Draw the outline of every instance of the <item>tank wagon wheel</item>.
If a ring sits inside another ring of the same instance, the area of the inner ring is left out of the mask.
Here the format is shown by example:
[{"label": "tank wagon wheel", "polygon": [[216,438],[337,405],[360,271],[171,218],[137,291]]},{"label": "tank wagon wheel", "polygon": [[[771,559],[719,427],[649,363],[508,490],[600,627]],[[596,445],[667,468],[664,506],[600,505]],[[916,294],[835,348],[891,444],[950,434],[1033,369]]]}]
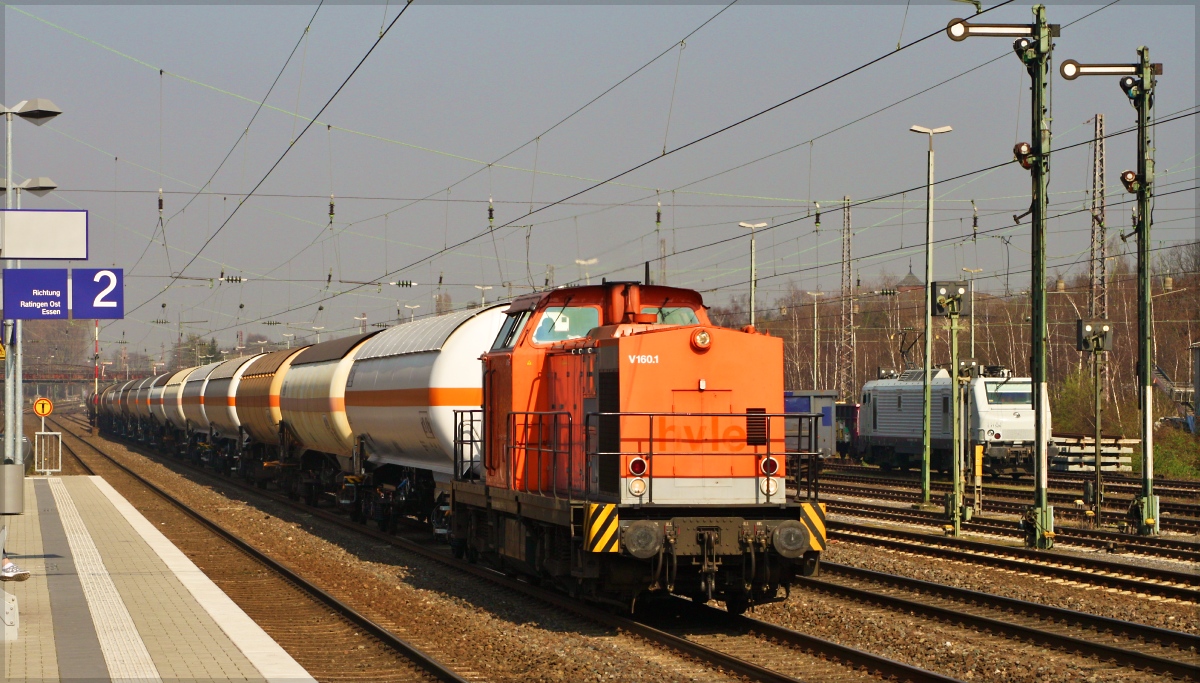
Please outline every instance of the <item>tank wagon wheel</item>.
[{"label": "tank wagon wheel", "polygon": [[750,597],[748,593],[744,592],[738,592],[734,593],[730,593],[725,596],[725,604],[727,612],[734,615],[741,615],[746,612],[750,605]]}]

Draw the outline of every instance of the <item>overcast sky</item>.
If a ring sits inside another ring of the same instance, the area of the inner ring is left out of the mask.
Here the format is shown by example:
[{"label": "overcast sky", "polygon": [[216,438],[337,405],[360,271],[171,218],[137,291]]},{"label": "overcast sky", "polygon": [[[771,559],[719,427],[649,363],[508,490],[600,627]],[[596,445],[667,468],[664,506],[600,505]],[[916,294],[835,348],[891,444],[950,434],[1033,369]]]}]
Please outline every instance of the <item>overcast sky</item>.
[{"label": "overcast sky", "polygon": [[[585,276],[575,260],[596,259],[589,276],[638,280],[665,240],[667,283],[700,289],[711,305],[748,292],[749,241],[738,221],[768,222],[758,237],[761,302],[771,301],[788,287],[839,289],[841,201],[913,191],[852,209],[854,268],[864,282],[923,268],[925,137],[906,132],[911,124],[955,127],[936,139],[938,178],[951,178],[1010,160],[1013,143],[1030,138],[1029,79],[1007,40],[978,38],[955,44],[943,32],[769,113],[548,209],[527,214],[850,71],[973,12],[970,4],[648,6],[410,5],[312,127],[300,135],[403,7],[391,4],[317,5],[207,6],[23,5],[4,9],[4,104],[45,96],[66,112],[45,127],[14,123],[14,178],[49,175],[61,189],[45,198],[25,198],[24,208],[86,208],[91,212],[89,265],[125,268],[127,320],[105,327],[101,337],[155,352],[174,338],[179,320],[229,346],[237,329],[278,337],[285,327],[348,330],[364,312],[369,323],[432,312],[437,280],[458,306],[486,291],[487,298],[545,283],[568,284]],[[1062,81],[1057,62],[1134,62],[1139,44],[1165,65],[1155,104],[1159,118],[1196,106],[1196,17],[1193,5],[1051,4],[1047,16],[1064,27],[1056,45],[1052,93],[1055,148],[1091,139],[1091,116],[1104,113],[1109,134],[1134,124],[1134,112],[1112,77]],[[936,238],[946,238],[935,254],[935,278],[951,279],[964,267],[981,267],[980,290],[1024,289],[1028,283],[1029,227],[1012,223],[1029,205],[1029,174],[1010,165],[938,185]],[[1196,240],[1196,121],[1193,117],[1162,125],[1156,134],[1158,181],[1154,245]],[[1052,157],[1051,214],[1073,212],[1050,222],[1050,277],[1086,272],[1091,151],[1086,143]],[[1135,165],[1134,135],[1107,141],[1109,202],[1128,202],[1116,174]],[[1031,5],[1014,3],[986,13],[980,21],[1029,23]],[[547,134],[546,130],[665,51],[662,57]],[[1129,228],[1129,203],[1109,207],[1111,232]],[[158,225],[157,188],[165,190],[165,239]],[[353,284],[413,279],[415,289]],[[980,238],[972,240],[971,199],[978,205]],[[488,234],[488,196],[494,198],[496,230]],[[246,282],[209,287],[222,272]],[[814,201],[821,203],[822,226],[814,228]]]}]

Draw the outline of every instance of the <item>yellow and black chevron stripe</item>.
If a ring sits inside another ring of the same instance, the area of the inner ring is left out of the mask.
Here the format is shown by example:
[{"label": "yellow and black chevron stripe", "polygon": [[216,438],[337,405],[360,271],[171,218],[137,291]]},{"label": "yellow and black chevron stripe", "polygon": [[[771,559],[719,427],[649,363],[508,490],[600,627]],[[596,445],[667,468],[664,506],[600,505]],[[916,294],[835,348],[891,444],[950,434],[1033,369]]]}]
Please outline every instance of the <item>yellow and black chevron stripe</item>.
[{"label": "yellow and black chevron stripe", "polygon": [[800,521],[808,528],[810,549],[818,552],[825,550],[827,541],[825,504],[804,502],[801,507]]},{"label": "yellow and black chevron stripe", "polygon": [[589,552],[619,552],[619,547],[618,517],[616,504],[608,504],[588,503],[585,525],[585,549]]}]

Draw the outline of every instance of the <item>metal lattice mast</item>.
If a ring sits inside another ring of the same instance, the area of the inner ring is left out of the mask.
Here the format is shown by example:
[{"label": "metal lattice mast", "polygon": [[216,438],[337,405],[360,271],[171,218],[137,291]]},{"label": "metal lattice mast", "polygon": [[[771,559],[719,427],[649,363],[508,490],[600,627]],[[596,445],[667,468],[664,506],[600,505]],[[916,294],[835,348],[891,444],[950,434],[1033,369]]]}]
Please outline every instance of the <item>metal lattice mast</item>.
[{"label": "metal lattice mast", "polygon": [[1105,194],[1106,190],[1105,171],[1105,127],[1103,114],[1097,114],[1094,119],[1093,170],[1091,202],[1091,248],[1090,277],[1091,287],[1090,314],[1093,319],[1107,319],[1106,236],[1106,209]]},{"label": "metal lattice mast", "polygon": [[854,329],[852,277],[851,266],[851,224],[850,197],[845,195],[843,211],[841,275],[841,327],[837,358],[837,389],[839,398],[844,401],[849,399],[856,394],[854,367]]}]

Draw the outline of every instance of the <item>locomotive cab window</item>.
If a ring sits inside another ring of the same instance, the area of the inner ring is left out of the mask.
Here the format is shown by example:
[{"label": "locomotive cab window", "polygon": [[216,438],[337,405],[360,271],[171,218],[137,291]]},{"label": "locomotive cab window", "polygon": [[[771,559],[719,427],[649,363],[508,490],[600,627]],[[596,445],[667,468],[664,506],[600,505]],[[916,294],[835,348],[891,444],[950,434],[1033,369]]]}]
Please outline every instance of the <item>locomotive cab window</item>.
[{"label": "locomotive cab window", "polygon": [[587,306],[559,306],[550,308],[542,312],[532,338],[535,343],[551,343],[585,337],[591,330],[599,326],[600,312],[598,308]]},{"label": "locomotive cab window", "polygon": [[644,314],[657,314],[656,324],[679,325],[695,325],[700,323],[694,310],[689,307],[643,306],[641,312]]},{"label": "locomotive cab window", "polygon": [[518,313],[507,316],[492,347],[492,350],[502,350],[512,348],[515,344],[530,315],[530,311],[523,311]]},{"label": "locomotive cab window", "polygon": [[1032,405],[1032,386],[1031,381],[1005,380],[1003,381],[985,383],[986,397],[989,405]]}]

